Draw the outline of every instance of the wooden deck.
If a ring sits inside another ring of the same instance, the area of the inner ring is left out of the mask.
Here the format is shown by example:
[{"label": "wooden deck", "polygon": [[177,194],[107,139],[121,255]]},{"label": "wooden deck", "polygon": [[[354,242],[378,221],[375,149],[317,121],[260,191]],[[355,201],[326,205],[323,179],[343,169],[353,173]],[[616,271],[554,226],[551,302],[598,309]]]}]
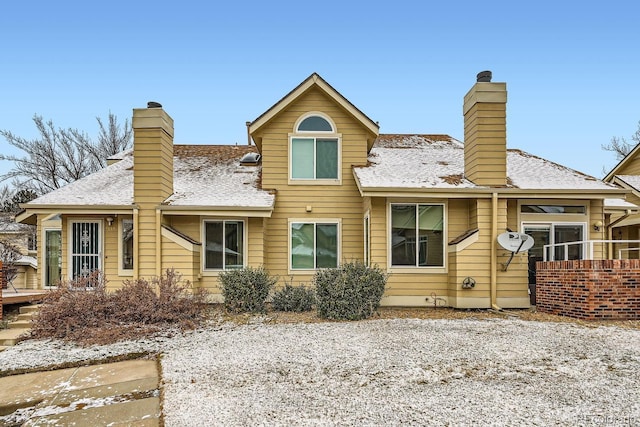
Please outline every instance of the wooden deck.
[{"label": "wooden deck", "polygon": [[41,302],[45,296],[49,291],[47,290],[25,289],[18,288],[15,290],[10,287],[7,289],[2,289],[2,305],[6,305],[26,303],[34,303]]}]

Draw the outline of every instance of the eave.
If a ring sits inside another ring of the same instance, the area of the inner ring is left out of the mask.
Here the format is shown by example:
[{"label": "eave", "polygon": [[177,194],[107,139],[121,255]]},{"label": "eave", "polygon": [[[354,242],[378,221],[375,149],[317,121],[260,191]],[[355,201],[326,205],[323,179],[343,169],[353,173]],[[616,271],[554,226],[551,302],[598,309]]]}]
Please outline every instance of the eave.
[{"label": "eave", "polygon": [[34,216],[41,214],[50,214],[81,215],[130,214],[137,207],[133,205],[86,205],[81,207],[65,205],[37,205],[25,204],[20,206],[24,211],[19,213],[15,218],[16,222],[27,224],[35,224]]},{"label": "eave", "polygon": [[371,138],[368,141],[368,148],[370,150],[379,132],[379,125],[367,116],[316,73],[313,73],[295,88],[265,112],[249,124],[248,130],[256,145],[261,152],[262,148],[262,140],[259,135],[259,130],[273,119],[297,99],[313,87],[318,87],[327,95],[362,124],[370,134]]},{"label": "eave", "polygon": [[193,215],[218,217],[223,216],[261,217],[271,217],[274,207],[270,206],[245,207],[243,206],[217,206],[213,207],[209,205],[205,206],[186,206],[164,205],[160,205],[157,209],[166,214],[175,215]]}]

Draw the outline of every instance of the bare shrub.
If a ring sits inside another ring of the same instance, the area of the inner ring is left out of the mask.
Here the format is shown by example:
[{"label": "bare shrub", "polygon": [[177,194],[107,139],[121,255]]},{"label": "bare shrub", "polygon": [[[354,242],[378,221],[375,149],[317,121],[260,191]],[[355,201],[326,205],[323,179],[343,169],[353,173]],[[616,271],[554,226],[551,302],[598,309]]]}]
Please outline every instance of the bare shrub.
[{"label": "bare shrub", "polygon": [[48,294],[32,327],[32,338],[54,338],[74,341],[85,345],[109,343],[122,340],[141,338],[170,328],[189,329],[196,327],[205,319],[206,305],[206,293],[201,290],[191,291],[190,282],[181,282],[180,277],[174,270],[167,270],[165,274],[159,278],[155,278],[150,282],[142,278],[124,283],[123,287],[111,293],[106,291],[106,280],[101,273],[95,272],[90,276],[61,284],[57,289]]}]

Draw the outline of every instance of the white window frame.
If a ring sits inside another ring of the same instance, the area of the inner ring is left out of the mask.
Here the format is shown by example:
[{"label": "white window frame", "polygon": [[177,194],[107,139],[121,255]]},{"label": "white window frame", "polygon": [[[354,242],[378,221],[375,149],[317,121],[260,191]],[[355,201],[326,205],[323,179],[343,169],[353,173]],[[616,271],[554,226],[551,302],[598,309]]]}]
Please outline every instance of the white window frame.
[{"label": "white window frame", "polygon": [[[288,133],[288,183],[291,185],[341,185],[342,181],[342,134],[336,132],[336,126],[332,119],[326,114],[318,111],[306,112],[296,120],[292,133]],[[335,139],[337,144],[337,171],[336,178],[294,178],[292,175],[293,169],[292,165],[293,157],[293,138],[305,138],[314,140],[314,177],[316,173],[315,169],[317,164],[316,149],[316,139]],[[298,130],[299,125],[307,118],[313,116],[318,116],[326,120],[332,126],[332,131],[304,131]]]},{"label": "white window frame", "polygon": [[[555,244],[555,226],[581,226],[583,233],[583,241],[588,239],[589,230],[587,222],[565,221],[533,221],[523,220],[520,225],[520,229],[523,234],[525,231],[525,227],[538,227],[549,226],[549,235],[550,239],[549,244]],[[585,253],[586,249],[583,244],[580,248],[582,253],[580,259],[584,259],[588,255]]]},{"label": "white window frame", "polygon": [[[292,249],[291,245],[292,235],[292,224],[314,224],[314,244],[316,240],[316,224],[329,224],[337,226],[337,266],[339,266],[341,261],[342,245],[342,238],[341,234],[342,226],[342,220],[339,218],[292,218],[288,220],[288,240],[287,244],[288,250],[287,249],[288,257],[288,274],[313,273],[321,268],[305,269],[297,268],[293,268],[292,263]],[[314,267],[316,264],[316,258],[317,254],[314,254]]]},{"label": "white window frame", "polygon": [[[64,244],[65,244],[61,227],[43,227],[42,232],[42,242],[41,246],[42,260],[42,266],[43,266],[41,274],[42,285],[44,289],[56,289],[56,286],[51,286],[46,284],[47,270],[48,265],[47,262],[47,248],[46,246],[47,240],[46,240],[48,232],[56,231],[60,232],[61,243],[60,254],[60,261],[62,264],[62,258],[64,251]],[[60,274],[60,279],[64,281],[64,273],[61,267]]]},{"label": "white window frame", "polygon": [[[125,216],[118,219],[118,276],[133,276],[135,268],[135,256],[132,261],[133,265],[131,269],[125,269],[123,265],[124,248],[123,245],[123,233],[124,229],[123,224],[124,221],[131,221],[132,227],[136,227],[132,216],[130,217]],[[136,233],[134,228],[134,248],[135,244]]]},{"label": "white window frame", "polygon": [[[447,273],[448,265],[447,238],[448,234],[448,207],[446,202],[436,201],[411,201],[396,200],[387,202],[387,269],[389,272],[406,273]],[[392,235],[392,231],[393,227],[392,220],[392,205],[411,205],[442,206],[443,210],[443,227],[442,250],[443,266],[412,266],[392,265],[392,255],[393,250]]]},{"label": "white window frame", "polygon": [[[242,258],[243,261],[241,269],[247,267],[248,255],[248,222],[247,218],[206,218],[202,220],[201,233],[202,239],[201,270],[203,274],[216,275],[224,271],[230,271],[226,267],[225,257],[223,255],[223,268],[206,268],[206,223],[217,223],[222,222],[224,231],[227,222],[234,222],[236,223],[241,222],[243,225],[242,241],[243,245]],[[223,248],[225,245],[225,234],[223,231]]]},{"label": "white window frame", "polygon": [[84,223],[94,223],[98,224],[98,265],[97,269],[103,272],[104,266],[104,221],[101,219],[67,219],[67,252],[68,256],[67,261],[67,277],[71,280],[73,280],[73,224]]}]

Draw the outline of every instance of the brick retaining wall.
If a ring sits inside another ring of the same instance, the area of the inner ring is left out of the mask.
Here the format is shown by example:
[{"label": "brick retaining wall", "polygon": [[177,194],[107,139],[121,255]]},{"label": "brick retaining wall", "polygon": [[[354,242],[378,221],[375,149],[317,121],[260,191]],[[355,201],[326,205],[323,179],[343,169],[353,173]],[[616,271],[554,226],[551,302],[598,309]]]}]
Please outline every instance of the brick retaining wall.
[{"label": "brick retaining wall", "polygon": [[640,260],[577,260],[573,261],[559,261],[537,262],[536,289],[537,309],[542,312],[582,319],[640,319]]}]

